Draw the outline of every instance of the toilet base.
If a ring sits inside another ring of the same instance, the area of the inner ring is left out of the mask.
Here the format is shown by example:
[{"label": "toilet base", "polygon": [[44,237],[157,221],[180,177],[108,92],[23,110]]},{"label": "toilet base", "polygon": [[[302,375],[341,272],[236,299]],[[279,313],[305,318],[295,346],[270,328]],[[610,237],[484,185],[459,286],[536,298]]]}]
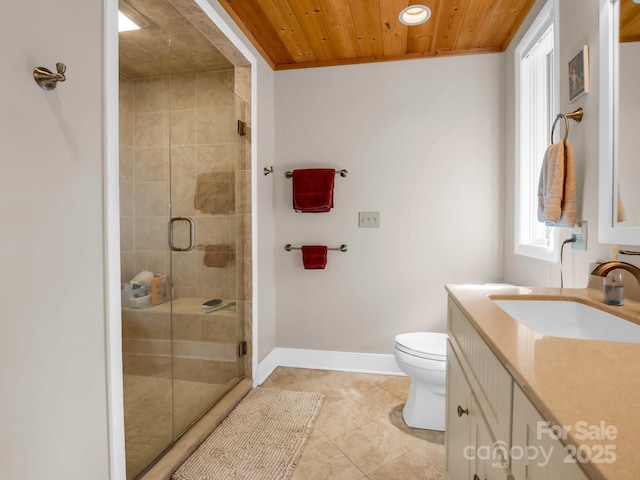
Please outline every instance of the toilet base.
[{"label": "toilet base", "polygon": [[445,431],[445,414],[446,402],[444,392],[440,393],[435,393],[430,389],[429,385],[424,384],[422,385],[414,379],[411,379],[410,389],[407,401],[403,409],[403,418],[405,422],[409,427],[414,428],[441,431]]}]

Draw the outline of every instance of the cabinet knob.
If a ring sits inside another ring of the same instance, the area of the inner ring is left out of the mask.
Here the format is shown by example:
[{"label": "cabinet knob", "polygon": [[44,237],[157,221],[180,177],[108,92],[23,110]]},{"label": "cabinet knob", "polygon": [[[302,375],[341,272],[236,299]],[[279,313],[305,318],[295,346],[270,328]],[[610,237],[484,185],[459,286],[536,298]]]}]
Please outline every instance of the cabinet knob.
[{"label": "cabinet knob", "polygon": [[[457,413],[459,417],[462,417],[463,414],[467,414],[468,416],[469,412],[468,409],[463,409],[459,404],[457,408]],[[475,478],[473,479],[475,480]],[[478,480],[480,480],[479,478]]]}]

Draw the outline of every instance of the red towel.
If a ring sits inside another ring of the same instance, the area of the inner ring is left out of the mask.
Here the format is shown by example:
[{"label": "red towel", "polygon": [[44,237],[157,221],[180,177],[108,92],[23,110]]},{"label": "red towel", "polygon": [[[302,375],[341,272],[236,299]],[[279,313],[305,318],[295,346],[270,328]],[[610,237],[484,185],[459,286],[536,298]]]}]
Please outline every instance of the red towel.
[{"label": "red towel", "polygon": [[327,253],[328,249],[327,246],[316,245],[312,245],[306,246],[307,245],[301,247],[303,264],[305,269],[324,269],[327,263]]},{"label": "red towel", "polygon": [[316,213],[321,212],[328,212],[333,206],[333,193],[335,177],[335,169],[303,169],[292,171],[293,195],[293,207],[295,211]]}]

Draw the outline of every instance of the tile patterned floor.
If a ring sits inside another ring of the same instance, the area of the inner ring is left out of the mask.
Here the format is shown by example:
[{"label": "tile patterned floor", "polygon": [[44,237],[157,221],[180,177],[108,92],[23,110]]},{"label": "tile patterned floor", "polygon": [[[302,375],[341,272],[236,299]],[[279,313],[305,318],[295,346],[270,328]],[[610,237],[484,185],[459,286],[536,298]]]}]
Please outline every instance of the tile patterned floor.
[{"label": "tile patterned floor", "polygon": [[439,480],[444,479],[444,435],[440,432],[407,428],[402,419],[402,408],[406,400],[410,381],[408,377],[366,374],[278,367],[261,386],[285,390],[321,392],[325,397],[323,405],[295,471],[292,480],[318,480],[322,479],[339,480]]}]

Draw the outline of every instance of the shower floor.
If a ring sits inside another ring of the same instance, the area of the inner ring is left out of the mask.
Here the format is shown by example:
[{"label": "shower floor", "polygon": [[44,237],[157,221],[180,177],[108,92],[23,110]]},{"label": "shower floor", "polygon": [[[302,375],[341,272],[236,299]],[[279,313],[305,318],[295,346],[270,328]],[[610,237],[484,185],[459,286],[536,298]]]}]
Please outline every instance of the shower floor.
[{"label": "shower floor", "polygon": [[133,479],[157,457],[179,436],[192,424],[197,411],[199,417],[228,392],[242,377],[235,377],[225,384],[218,384],[176,379],[172,382],[171,378],[124,374],[125,438],[127,480]]}]

